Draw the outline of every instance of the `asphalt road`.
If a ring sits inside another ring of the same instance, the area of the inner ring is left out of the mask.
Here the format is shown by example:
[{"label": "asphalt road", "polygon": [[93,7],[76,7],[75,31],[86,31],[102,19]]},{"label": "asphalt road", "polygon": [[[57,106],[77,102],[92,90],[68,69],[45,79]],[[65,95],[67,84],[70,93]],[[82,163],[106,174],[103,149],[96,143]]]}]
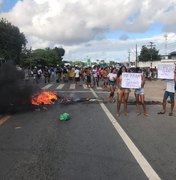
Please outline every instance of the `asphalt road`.
[{"label": "asphalt road", "polygon": [[[176,135],[176,116],[158,115],[157,112],[161,110],[161,105],[146,105],[150,116],[146,117],[144,115],[136,116],[135,108],[135,104],[128,104],[129,117],[123,116],[123,107],[120,118],[115,119],[115,115],[116,103],[106,103],[108,95],[107,91],[85,89],[81,86],[77,86],[76,89],[69,89],[70,82],[65,84],[62,89],[56,89],[59,84],[53,83],[49,90],[57,91],[60,97],[70,97],[77,98],[86,97],[93,98],[97,95],[100,99],[103,98],[104,102],[90,102],[66,104],[57,103],[49,106],[47,111],[28,111],[17,113],[8,117],[6,121],[0,125],[0,179],[7,180],[65,180],[113,180],[118,179],[122,180],[141,179],[163,179],[172,180],[176,179],[176,143],[175,139]],[[71,120],[63,122],[59,120],[59,115],[67,111],[71,116]],[[154,82],[148,82],[147,88],[151,89],[150,84]],[[134,97],[132,92],[129,99]],[[45,84],[40,84],[42,88]],[[162,86],[159,90],[163,90]],[[149,94],[148,97],[153,97]]]}]

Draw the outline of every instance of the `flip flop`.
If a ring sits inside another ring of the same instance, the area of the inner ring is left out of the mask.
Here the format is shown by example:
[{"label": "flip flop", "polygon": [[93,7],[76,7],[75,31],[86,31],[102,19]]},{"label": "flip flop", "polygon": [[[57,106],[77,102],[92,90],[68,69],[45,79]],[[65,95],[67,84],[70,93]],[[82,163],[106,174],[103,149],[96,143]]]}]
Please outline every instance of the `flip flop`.
[{"label": "flip flop", "polygon": [[173,116],[173,113],[169,113],[169,116]]},{"label": "flip flop", "polygon": [[159,112],[156,114],[165,114],[165,112]]}]

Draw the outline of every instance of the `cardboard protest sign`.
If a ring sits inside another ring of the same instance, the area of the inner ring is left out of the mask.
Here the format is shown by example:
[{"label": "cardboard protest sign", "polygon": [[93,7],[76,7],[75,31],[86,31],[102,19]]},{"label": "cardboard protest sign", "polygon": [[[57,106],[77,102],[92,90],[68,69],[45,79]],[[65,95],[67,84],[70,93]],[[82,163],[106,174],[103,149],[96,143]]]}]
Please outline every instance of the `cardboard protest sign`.
[{"label": "cardboard protest sign", "polygon": [[168,64],[162,63],[164,64],[159,64],[158,67],[158,78],[161,79],[174,79],[174,73],[175,65],[173,64]]},{"label": "cardboard protest sign", "polygon": [[141,73],[122,73],[122,88],[141,88],[141,83],[142,79],[141,77]]}]

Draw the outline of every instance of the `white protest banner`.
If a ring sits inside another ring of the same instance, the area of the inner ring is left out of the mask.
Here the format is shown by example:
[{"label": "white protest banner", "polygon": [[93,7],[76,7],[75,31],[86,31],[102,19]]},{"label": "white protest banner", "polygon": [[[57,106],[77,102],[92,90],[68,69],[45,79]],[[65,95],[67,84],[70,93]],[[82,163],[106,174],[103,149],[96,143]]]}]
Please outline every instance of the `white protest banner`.
[{"label": "white protest banner", "polygon": [[159,64],[158,67],[158,78],[161,79],[174,79],[174,73],[175,65],[173,64],[168,64],[162,63],[164,64]]},{"label": "white protest banner", "polygon": [[141,77],[141,73],[122,73],[122,88],[141,88],[141,81],[142,81]]}]

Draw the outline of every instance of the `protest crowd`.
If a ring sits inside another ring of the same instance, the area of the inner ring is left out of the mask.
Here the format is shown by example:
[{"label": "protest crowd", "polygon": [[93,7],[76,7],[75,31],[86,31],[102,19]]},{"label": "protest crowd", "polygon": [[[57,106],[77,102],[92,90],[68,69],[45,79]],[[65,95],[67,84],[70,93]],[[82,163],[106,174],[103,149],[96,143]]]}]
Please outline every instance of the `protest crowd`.
[{"label": "protest crowd", "polygon": [[136,102],[136,111],[137,115],[141,115],[140,106],[142,106],[144,115],[148,117],[148,115],[145,103],[144,88],[146,79],[150,81],[159,78],[164,80],[166,84],[166,88],[163,97],[163,103],[162,110],[158,114],[166,114],[166,103],[169,96],[171,105],[169,115],[172,116],[175,104],[176,72],[176,65],[172,65],[168,67],[169,66],[162,64],[159,69],[153,68],[155,69],[146,68],[148,69],[132,68],[126,68],[126,66],[121,66],[120,68],[112,67],[113,66],[101,68],[100,66],[96,65],[92,67],[90,66],[85,67],[71,66],[65,66],[49,67],[45,66],[44,69],[39,68],[35,66],[32,70],[24,70],[25,74],[25,81],[28,81],[30,77],[33,79],[33,83],[40,83],[42,80],[46,83],[54,82],[58,83],[62,82],[66,83],[69,81],[75,81],[75,85],[79,85],[80,80],[86,84],[87,88],[91,88],[100,87],[100,81],[104,89],[108,89],[109,91],[108,101],[114,103],[116,100],[114,97],[115,93],[117,93],[117,110],[116,114],[119,118],[121,105],[123,102],[124,108],[124,115],[128,116],[127,108],[127,104],[129,96],[132,88],[134,91],[134,95]]}]

